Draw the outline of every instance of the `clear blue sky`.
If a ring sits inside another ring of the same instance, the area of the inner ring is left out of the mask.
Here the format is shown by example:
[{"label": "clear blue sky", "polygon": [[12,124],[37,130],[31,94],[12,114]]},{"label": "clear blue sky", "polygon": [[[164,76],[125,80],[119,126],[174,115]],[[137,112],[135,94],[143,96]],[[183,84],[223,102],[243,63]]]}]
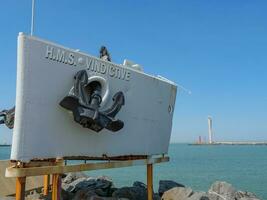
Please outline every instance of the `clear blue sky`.
[{"label": "clear blue sky", "polygon": [[[123,59],[127,58],[141,64],[147,73],[162,75],[191,90],[191,96],[183,92],[178,93],[173,123],[172,141],[184,142],[196,140],[198,135],[207,136],[207,116],[211,115],[214,120],[214,132],[217,140],[267,140],[267,1],[253,0],[237,0],[213,1],[209,0],[145,1],[116,0],[112,1],[62,0],[36,0],[36,18],[35,35],[61,44],[73,48],[78,48],[87,53],[98,55],[98,49],[103,44],[107,46],[111,53],[113,61],[117,63],[122,63]],[[15,101],[16,63],[16,41],[18,32],[30,33],[31,7],[31,0],[9,0],[1,2],[0,11],[0,61],[0,74],[1,78],[0,91],[0,109],[12,107]],[[0,127],[0,140],[11,141],[11,132],[6,128]]]}]

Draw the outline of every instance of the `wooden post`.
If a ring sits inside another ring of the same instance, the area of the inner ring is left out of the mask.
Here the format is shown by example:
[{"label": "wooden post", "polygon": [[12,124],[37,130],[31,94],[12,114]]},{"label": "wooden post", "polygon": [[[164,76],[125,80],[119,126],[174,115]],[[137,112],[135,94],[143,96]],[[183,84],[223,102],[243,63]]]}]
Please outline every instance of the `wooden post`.
[{"label": "wooden post", "polygon": [[46,196],[48,195],[50,187],[50,175],[44,175],[44,184],[43,195]]},{"label": "wooden post", "polygon": [[24,200],[25,198],[25,189],[26,181],[26,177],[17,177],[16,180],[16,200]]},{"label": "wooden post", "polygon": [[153,164],[147,164],[147,190],[148,200],[153,200]]},{"label": "wooden post", "polygon": [[61,188],[61,175],[59,174],[53,174],[52,179],[52,200],[60,200]]}]

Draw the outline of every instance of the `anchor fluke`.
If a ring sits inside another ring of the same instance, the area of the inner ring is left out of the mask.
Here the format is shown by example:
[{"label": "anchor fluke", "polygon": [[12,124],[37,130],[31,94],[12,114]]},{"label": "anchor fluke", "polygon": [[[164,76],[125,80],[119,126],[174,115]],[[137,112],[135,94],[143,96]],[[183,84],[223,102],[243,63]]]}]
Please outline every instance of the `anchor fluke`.
[{"label": "anchor fluke", "polygon": [[2,117],[2,119],[0,119],[0,125],[1,124],[5,124],[9,129],[13,129],[14,125],[15,109],[15,107],[11,108],[13,109],[8,110],[4,110],[0,112],[0,118]]},{"label": "anchor fluke", "polygon": [[124,124],[121,120],[115,118],[116,114],[120,111],[121,108],[125,103],[123,92],[119,91],[113,97],[113,103],[111,107],[104,111],[100,111],[100,106],[102,101],[101,92],[101,85],[99,82],[95,81],[88,83],[88,76],[86,70],[78,71],[74,77],[74,84],[68,95],[65,97],[63,99],[60,103],[61,106],[66,109],[72,111],[74,119],[74,121],[78,123],[84,127],[98,132],[105,128],[109,130],[114,132],[118,131],[123,128]]}]

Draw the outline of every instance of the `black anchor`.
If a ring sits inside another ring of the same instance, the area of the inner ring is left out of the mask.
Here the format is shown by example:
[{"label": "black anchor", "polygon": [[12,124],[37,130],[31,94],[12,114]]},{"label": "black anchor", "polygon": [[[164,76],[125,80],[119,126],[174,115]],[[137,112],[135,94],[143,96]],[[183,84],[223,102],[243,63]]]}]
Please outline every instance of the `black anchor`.
[{"label": "black anchor", "polygon": [[77,123],[81,124],[84,128],[88,128],[97,132],[101,131],[104,128],[114,132],[118,131],[123,128],[124,124],[121,120],[115,118],[116,114],[120,111],[121,108],[125,103],[123,92],[119,91],[113,97],[113,105],[105,111],[100,111],[99,109],[102,101],[101,92],[101,86],[99,82],[95,81],[88,84],[88,76],[86,70],[78,71],[74,77],[74,84],[73,88],[69,93],[60,103],[61,106],[66,109],[72,111],[74,119]]}]

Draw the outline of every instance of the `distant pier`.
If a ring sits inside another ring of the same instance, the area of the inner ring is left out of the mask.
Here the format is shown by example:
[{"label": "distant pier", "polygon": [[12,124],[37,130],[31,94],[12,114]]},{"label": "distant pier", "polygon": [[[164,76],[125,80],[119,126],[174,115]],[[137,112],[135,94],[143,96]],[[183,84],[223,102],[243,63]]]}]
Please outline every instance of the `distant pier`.
[{"label": "distant pier", "polygon": [[212,127],[213,127],[212,117],[210,116],[208,116],[208,141],[205,140],[205,138],[203,142],[201,135],[199,135],[198,139],[199,140],[194,143],[190,143],[187,145],[267,145],[267,141],[214,141],[214,136]]},{"label": "distant pier", "polygon": [[12,145],[9,144],[0,144],[0,147],[8,147]]},{"label": "distant pier", "polygon": [[267,145],[267,141],[265,142],[259,142],[243,141],[235,141],[237,142],[233,141],[221,141],[223,142],[218,142],[206,143],[202,142],[204,143],[195,142],[197,143],[191,143],[188,145]]}]

